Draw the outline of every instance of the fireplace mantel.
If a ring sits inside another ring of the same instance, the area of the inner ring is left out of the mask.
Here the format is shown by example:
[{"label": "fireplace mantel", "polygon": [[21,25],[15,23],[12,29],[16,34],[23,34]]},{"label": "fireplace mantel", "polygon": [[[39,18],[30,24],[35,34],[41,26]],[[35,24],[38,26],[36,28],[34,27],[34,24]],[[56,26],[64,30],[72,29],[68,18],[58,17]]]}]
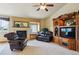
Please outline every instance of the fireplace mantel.
[{"label": "fireplace mantel", "polygon": [[11,29],[15,32],[18,30],[21,30],[26,31],[30,29],[31,28],[17,28],[15,27]]}]

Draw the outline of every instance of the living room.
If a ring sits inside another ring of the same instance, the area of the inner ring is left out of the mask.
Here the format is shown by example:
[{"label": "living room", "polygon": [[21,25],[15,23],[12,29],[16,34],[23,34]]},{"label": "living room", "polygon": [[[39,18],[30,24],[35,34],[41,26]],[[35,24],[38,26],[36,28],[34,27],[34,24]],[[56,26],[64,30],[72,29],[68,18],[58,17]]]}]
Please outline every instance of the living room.
[{"label": "living room", "polygon": [[[1,24],[0,29],[0,55],[79,55],[79,42],[78,38],[79,34],[78,36],[79,30],[78,32],[79,24],[79,20],[78,22],[79,14],[79,3],[0,3],[0,8],[1,6],[0,13],[0,26]],[[75,35],[70,35],[70,37],[68,33],[72,34],[72,33]],[[71,26],[71,23],[75,24]],[[18,49],[23,48],[20,50]],[[43,7],[43,8],[41,7],[42,5]],[[19,44],[19,45],[17,44],[18,42]],[[63,33],[65,34],[60,34]],[[14,39],[13,37],[14,35]],[[72,21],[69,21],[70,20]],[[74,31],[71,31],[72,30]]]}]

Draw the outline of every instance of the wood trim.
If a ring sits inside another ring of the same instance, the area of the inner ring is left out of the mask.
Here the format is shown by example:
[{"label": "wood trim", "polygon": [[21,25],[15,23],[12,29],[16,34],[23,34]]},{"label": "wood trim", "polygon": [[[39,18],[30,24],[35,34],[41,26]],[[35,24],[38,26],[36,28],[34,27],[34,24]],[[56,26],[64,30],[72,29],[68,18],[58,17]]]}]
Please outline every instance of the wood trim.
[{"label": "wood trim", "polygon": [[76,40],[76,51],[78,51],[79,53],[79,40]]}]

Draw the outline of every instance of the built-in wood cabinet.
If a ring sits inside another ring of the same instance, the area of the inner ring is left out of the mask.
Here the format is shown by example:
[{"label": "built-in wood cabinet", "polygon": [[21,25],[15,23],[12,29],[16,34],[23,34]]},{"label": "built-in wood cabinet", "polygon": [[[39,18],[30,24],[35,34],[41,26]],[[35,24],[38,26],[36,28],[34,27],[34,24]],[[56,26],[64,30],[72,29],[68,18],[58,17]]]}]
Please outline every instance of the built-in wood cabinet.
[{"label": "built-in wood cabinet", "polygon": [[[54,41],[55,43],[60,45],[66,48],[73,50],[79,51],[79,12],[72,12],[72,13],[61,15],[58,17],[53,19],[53,27],[54,37]],[[75,37],[74,38],[70,38],[62,37],[60,33],[62,33],[59,31],[61,30],[59,29],[63,27],[74,27],[75,28],[75,32],[74,33]]]}]

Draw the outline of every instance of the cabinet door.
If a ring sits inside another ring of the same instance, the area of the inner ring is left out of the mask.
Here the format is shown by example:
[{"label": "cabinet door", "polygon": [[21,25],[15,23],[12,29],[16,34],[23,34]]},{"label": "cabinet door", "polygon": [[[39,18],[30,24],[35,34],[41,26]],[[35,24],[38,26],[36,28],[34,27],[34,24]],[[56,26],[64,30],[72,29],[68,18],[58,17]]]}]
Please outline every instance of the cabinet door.
[{"label": "cabinet door", "polygon": [[79,26],[77,26],[76,31],[76,50],[79,51]]},{"label": "cabinet door", "polygon": [[79,51],[79,40],[76,40],[76,50]]},{"label": "cabinet door", "polygon": [[68,40],[69,44],[68,48],[72,50],[76,50],[76,40],[74,39],[70,39]]},{"label": "cabinet door", "polygon": [[79,14],[77,14],[76,17],[76,50],[79,51]]},{"label": "cabinet door", "polygon": [[77,24],[76,27],[76,50],[79,51],[79,26]]},{"label": "cabinet door", "polygon": [[58,37],[54,37],[54,42],[57,44],[59,44],[59,38]]},{"label": "cabinet door", "polygon": [[59,39],[59,45],[63,46],[62,45],[62,39]]},{"label": "cabinet door", "polygon": [[77,15],[76,16],[76,25],[79,25],[79,14]]}]

